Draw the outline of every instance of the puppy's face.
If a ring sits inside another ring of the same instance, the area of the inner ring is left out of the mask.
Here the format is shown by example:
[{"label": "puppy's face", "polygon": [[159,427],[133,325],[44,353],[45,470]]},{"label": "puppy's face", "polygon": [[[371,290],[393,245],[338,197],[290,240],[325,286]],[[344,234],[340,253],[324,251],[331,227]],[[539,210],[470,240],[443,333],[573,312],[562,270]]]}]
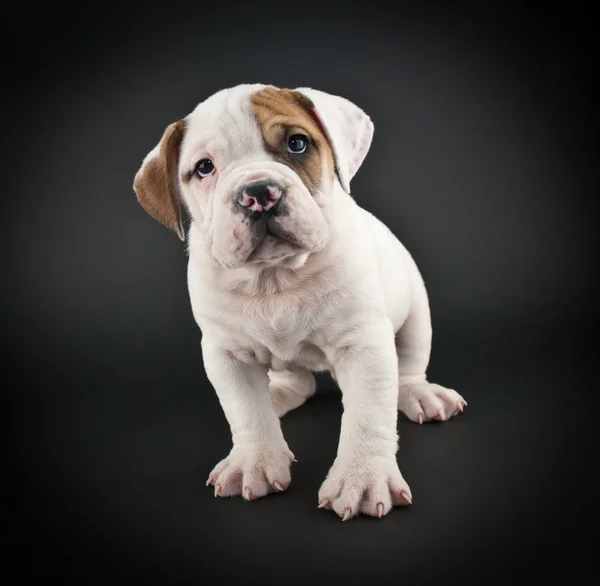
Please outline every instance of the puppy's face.
[{"label": "puppy's face", "polygon": [[298,92],[266,88],[248,94],[226,93],[200,104],[188,119],[185,137],[181,149],[179,166],[181,193],[202,235],[206,249],[219,264],[225,267],[236,267],[246,263],[278,262],[288,257],[321,249],[327,242],[329,232],[326,211],[334,176],[334,165],[331,147],[322,129],[310,112],[311,104]]},{"label": "puppy's face", "polygon": [[330,237],[332,191],[340,184],[348,193],[350,180],[366,156],[373,133],[373,124],[364,112],[347,100],[311,89],[291,90],[256,84],[239,86],[218,92],[203,102],[186,118],[168,127],[160,142],[146,158],[135,179],[134,188],[142,205],[153,217],[183,236],[179,200],[184,202],[199,230],[205,250],[216,263],[226,269],[251,264],[291,263],[325,247]]}]

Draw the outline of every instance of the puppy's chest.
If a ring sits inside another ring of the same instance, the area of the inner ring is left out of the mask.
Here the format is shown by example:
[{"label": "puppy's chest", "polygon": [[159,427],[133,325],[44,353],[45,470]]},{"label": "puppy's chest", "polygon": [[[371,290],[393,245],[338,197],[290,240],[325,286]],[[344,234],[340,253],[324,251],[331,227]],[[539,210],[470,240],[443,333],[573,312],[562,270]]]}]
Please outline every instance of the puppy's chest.
[{"label": "puppy's chest", "polygon": [[294,300],[287,302],[280,299],[280,303],[275,306],[263,304],[253,310],[251,319],[242,319],[242,328],[246,336],[252,340],[252,345],[259,348],[270,357],[271,364],[275,367],[279,364],[292,363],[299,364],[313,370],[324,370],[325,356],[316,344],[315,332],[319,323],[319,308],[310,304],[302,304]]},{"label": "puppy's chest", "polygon": [[310,343],[311,334],[313,329],[313,319],[308,315],[302,315],[299,311],[293,312],[278,311],[274,313],[264,313],[257,315],[253,323],[247,323],[246,332],[252,337],[254,341],[265,346],[273,355],[282,359],[287,359],[299,353],[306,344]]}]

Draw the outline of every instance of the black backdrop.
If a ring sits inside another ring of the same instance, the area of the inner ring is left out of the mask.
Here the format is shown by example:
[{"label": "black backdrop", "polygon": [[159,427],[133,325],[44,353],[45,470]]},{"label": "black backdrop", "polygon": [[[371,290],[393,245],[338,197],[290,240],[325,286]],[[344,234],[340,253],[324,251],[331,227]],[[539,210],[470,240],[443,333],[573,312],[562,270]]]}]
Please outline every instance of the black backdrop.
[{"label": "black backdrop", "polygon": [[[575,3],[561,9],[534,5],[425,3],[390,6],[263,1],[255,3],[80,3],[76,6],[20,7],[6,22],[3,102],[6,126],[2,201],[4,406],[6,564],[12,585],[37,576],[43,582],[181,584],[244,579],[241,583],[278,584],[337,576],[353,583],[517,582],[527,576],[562,576],[575,585],[586,566],[589,542],[581,532],[594,513],[587,499],[596,487],[584,479],[597,460],[592,425],[596,389],[584,366],[595,356],[584,333],[598,322],[595,288],[597,121],[594,108],[591,15]],[[414,505],[378,521],[364,518],[345,523],[317,507],[317,491],[335,455],[341,410],[339,393],[327,377],[320,377],[318,396],[283,421],[284,432],[298,459],[289,492],[255,502],[214,499],[203,480],[230,447],[227,425],[202,369],[200,339],[187,299],[185,246],[138,207],[131,187],[134,173],[165,128],[218,88],[255,81],[289,87],[310,86],[349,97],[371,114],[376,130],[372,149],[352,185],[355,199],[384,220],[414,254],[429,287],[435,338],[429,378],[459,389],[470,403],[464,415],[446,424],[417,426],[400,417],[400,466],[414,493]]]}]

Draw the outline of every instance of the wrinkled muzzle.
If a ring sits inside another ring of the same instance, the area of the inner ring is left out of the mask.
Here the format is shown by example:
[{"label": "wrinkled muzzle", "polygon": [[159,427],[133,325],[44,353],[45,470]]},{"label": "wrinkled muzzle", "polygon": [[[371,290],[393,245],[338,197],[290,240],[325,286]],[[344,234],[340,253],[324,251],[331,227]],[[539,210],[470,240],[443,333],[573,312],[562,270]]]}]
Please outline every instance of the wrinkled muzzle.
[{"label": "wrinkled muzzle", "polygon": [[328,226],[320,206],[296,173],[285,165],[270,160],[241,165],[231,169],[220,181],[214,196],[214,210],[210,231],[212,235],[211,253],[222,266],[230,268],[238,267],[248,263],[267,262],[276,262],[292,256],[318,251],[325,246],[328,236]]}]

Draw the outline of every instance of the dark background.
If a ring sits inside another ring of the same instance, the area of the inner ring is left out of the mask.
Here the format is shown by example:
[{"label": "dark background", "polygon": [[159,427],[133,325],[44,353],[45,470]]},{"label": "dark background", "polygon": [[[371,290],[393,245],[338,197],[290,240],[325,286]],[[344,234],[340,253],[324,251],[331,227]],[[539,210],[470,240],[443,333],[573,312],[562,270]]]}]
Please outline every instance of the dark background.
[{"label": "dark background", "polygon": [[[595,110],[592,14],[581,5],[424,3],[379,9],[375,3],[327,5],[323,2],[145,3],[23,6],[5,19],[3,89],[5,121],[2,200],[4,412],[4,571],[13,585],[37,577],[41,583],[115,584],[198,584],[239,578],[243,584],[282,584],[337,578],[353,583],[511,583],[551,576],[580,585],[593,541],[584,534],[595,514],[597,454],[593,418],[598,392],[588,367],[597,356],[588,337],[598,319],[596,276],[597,119]],[[379,521],[363,517],[344,524],[332,513],[317,509],[317,490],[335,456],[341,411],[339,393],[327,377],[319,377],[320,394],[283,420],[284,433],[298,459],[288,493],[253,502],[214,499],[204,482],[210,470],[230,449],[229,429],[202,369],[199,332],[191,315],[185,279],[186,257],[183,244],[141,210],[132,191],[133,176],[166,127],[216,90],[243,82],[316,87],[352,99],[370,114],[376,127],[372,149],[353,183],[353,196],[392,228],[413,254],[428,284],[435,328],[430,378],[460,391],[470,403],[464,414],[448,423],[416,426],[400,416],[400,466],[413,491],[414,504]]]}]

